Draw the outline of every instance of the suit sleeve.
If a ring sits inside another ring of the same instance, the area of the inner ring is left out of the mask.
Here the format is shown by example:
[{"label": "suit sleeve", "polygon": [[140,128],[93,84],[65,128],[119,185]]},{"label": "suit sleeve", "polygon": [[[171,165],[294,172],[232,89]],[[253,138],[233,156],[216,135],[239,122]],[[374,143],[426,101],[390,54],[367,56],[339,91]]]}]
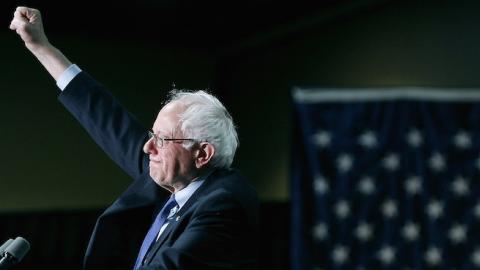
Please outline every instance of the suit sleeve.
[{"label": "suit sleeve", "polygon": [[257,257],[257,233],[254,224],[249,224],[245,209],[242,208],[240,203],[236,202],[226,191],[221,194],[210,196],[203,205],[199,207],[191,221],[172,246],[162,250],[156,254],[151,263],[142,267],[141,270],[208,269],[255,269]]},{"label": "suit sleeve", "polygon": [[90,135],[94,141],[98,144],[111,159],[132,177],[136,178],[141,175],[148,165],[147,156],[143,153],[142,148],[148,137],[146,129],[140,125],[138,121],[127,111],[121,105],[106,89],[89,75],[82,71],[73,79],[59,96],[59,100],[72,114],[80,123]]}]

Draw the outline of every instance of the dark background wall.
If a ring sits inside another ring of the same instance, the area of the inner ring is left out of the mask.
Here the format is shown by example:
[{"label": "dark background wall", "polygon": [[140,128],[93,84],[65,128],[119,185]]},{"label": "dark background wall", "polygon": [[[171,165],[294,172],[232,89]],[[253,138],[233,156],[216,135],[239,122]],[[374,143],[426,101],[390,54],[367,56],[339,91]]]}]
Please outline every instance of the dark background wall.
[{"label": "dark background wall", "polygon": [[[291,91],[294,86],[336,88],[407,86],[423,86],[449,88],[479,87],[480,83],[480,18],[476,13],[480,5],[472,1],[393,1],[347,9],[338,8],[331,11],[327,10],[311,17],[307,16],[289,28],[279,28],[284,31],[270,38],[257,37],[251,40],[252,46],[248,43],[224,59],[221,76],[223,89],[228,89],[234,102],[232,108],[243,131],[244,146],[239,152],[238,159],[245,171],[258,177],[257,188],[266,193],[276,190],[281,198],[288,198],[289,149],[296,146],[289,138],[291,127]],[[255,109],[245,110],[248,104],[254,104]],[[247,158],[256,151],[258,159]]]},{"label": "dark background wall", "polygon": [[[145,0],[132,3],[118,3],[113,1],[70,3],[58,1],[8,1],[1,4],[0,55],[0,150],[0,182],[4,188],[0,189],[0,208],[6,224],[0,232],[5,238],[19,233],[37,239],[37,245],[44,245],[46,240],[38,237],[39,227],[23,227],[17,225],[31,218],[38,224],[58,224],[45,227],[53,236],[58,228],[73,240],[57,240],[69,247],[84,245],[95,216],[127,186],[130,180],[94,144],[80,127],[56,100],[57,89],[54,82],[30,54],[8,26],[15,6],[28,5],[41,9],[51,42],[61,49],[70,59],[110,88],[117,98],[147,126],[151,125],[173,81],[178,88],[208,88],[223,100],[238,124],[241,143],[234,165],[242,170],[258,190],[263,202],[263,261],[266,266],[280,256],[287,262],[288,245],[289,153],[295,142],[290,141],[291,121],[290,91],[294,86],[340,87],[426,86],[458,88],[480,86],[480,78],[477,74],[480,66],[480,4],[474,1],[242,1]],[[32,258],[39,259],[49,255],[34,253]],[[67,248],[72,256],[82,252],[83,246],[77,252]]]}]

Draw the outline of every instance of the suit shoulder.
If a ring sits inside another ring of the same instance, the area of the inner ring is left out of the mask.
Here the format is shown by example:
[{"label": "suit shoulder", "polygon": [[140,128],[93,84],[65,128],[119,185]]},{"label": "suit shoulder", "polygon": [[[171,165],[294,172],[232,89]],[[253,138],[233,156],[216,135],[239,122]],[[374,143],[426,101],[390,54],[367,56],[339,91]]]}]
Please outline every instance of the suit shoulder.
[{"label": "suit shoulder", "polygon": [[237,193],[247,193],[244,195],[251,194],[248,196],[258,197],[256,190],[253,187],[248,181],[247,177],[240,172],[239,170],[235,169],[218,169],[210,175],[208,181],[211,181],[212,187],[215,187],[224,189],[228,192]]}]

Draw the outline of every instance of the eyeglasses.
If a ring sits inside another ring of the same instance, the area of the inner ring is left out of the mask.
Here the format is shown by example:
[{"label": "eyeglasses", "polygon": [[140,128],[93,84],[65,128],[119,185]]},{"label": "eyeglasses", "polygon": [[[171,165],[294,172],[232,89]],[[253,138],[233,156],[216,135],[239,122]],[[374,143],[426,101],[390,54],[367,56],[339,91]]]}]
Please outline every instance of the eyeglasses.
[{"label": "eyeglasses", "polygon": [[182,141],[186,140],[191,141],[196,141],[195,139],[183,138],[163,138],[158,136],[154,133],[152,131],[148,131],[149,140],[151,140],[153,138],[155,145],[159,148],[163,148],[165,144],[165,141]]}]

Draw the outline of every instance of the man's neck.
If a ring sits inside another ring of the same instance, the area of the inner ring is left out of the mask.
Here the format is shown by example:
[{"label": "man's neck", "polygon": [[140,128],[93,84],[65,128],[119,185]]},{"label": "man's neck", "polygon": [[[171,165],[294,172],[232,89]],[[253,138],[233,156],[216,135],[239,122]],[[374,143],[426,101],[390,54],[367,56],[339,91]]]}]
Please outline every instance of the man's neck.
[{"label": "man's neck", "polygon": [[215,168],[206,167],[197,171],[196,175],[192,178],[189,180],[182,182],[178,182],[173,185],[174,190],[173,193],[175,193],[183,189],[189,185],[191,183],[200,179],[204,179],[204,176],[206,176],[210,174],[214,169]]}]

